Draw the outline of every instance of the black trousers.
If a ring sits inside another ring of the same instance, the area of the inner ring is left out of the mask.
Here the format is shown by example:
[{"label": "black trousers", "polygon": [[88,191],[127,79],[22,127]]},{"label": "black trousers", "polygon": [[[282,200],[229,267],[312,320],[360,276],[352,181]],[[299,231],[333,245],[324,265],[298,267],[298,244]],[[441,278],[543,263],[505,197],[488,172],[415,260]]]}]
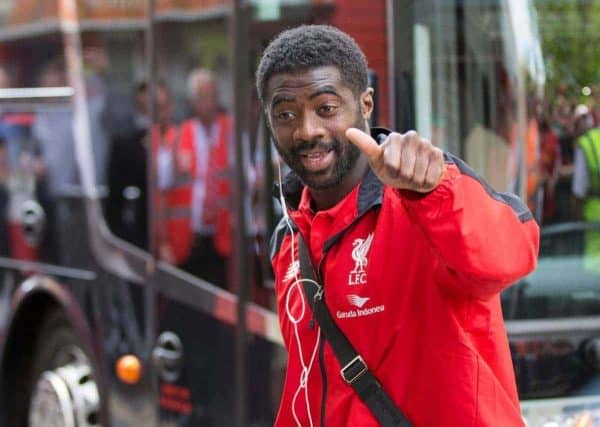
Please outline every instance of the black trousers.
[{"label": "black trousers", "polygon": [[196,236],[189,257],[182,266],[184,270],[217,286],[222,288],[226,288],[227,282],[227,258],[220,255],[215,248],[213,236]]}]

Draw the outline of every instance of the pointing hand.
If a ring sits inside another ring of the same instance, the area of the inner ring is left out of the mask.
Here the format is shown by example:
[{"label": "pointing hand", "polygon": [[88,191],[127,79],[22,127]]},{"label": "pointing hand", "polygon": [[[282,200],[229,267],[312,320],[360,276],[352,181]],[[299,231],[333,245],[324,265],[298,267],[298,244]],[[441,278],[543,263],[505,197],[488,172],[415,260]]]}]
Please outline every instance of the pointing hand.
[{"label": "pointing hand", "polygon": [[346,137],[368,157],[371,168],[383,183],[397,189],[406,189],[422,193],[430,192],[441,182],[445,171],[443,152],[425,139],[419,137],[416,132],[410,131],[404,134],[391,133],[380,146],[371,136],[356,128],[351,128],[346,131]]}]

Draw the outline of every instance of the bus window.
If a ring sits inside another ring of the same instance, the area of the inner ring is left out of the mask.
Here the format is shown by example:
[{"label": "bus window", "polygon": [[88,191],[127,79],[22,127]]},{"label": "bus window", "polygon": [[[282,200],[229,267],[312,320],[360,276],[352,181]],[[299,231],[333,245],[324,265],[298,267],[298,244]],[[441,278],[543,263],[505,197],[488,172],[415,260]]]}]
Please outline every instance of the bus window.
[{"label": "bus window", "polygon": [[[41,37],[34,43],[27,39],[7,38],[0,42],[0,49],[4,56],[0,93],[0,132],[1,146],[0,213],[2,217],[1,249],[2,255],[10,258],[12,263],[21,261],[49,263],[72,267],[81,266],[82,261],[66,251],[63,239],[68,238],[77,240],[76,233],[80,224],[76,210],[82,208],[73,201],[82,193],[75,161],[75,149],[72,122],[73,114],[69,103],[71,91],[66,85],[66,72],[62,54],[62,45],[57,34],[52,33]],[[99,130],[93,143],[100,153],[106,150],[106,140]],[[30,271],[36,271],[39,267],[32,267]]]},{"label": "bus window", "polygon": [[[412,14],[414,18],[411,49],[414,53],[414,100],[415,122],[417,130],[431,139],[433,143],[462,157],[498,191],[513,191],[519,193],[519,161],[517,157],[520,134],[517,86],[519,69],[513,60],[510,40],[511,34],[506,11],[500,2],[441,2],[436,0],[412,3]],[[406,44],[411,40],[397,39],[396,62],[401,64],[407,49]]]},{"label": "bus window", "polygon": [[[153,244],[157,257],[222,288],[230,288],[228,273],[231,255],[232,191],[233,120],[231,114],[232,92],[230,68],[228,64],[226,22],[224,15],[207,26],[200,20],[181,22],[177,18],[167,19],[164,11],[157,10],[156,38],[157,78],[169,77],[156,87],[156,123],[151,132],[150,143],[155,160],[153,187]],[[173,45],[182,46],[180,51],[172,50]],[[187,52],[182,61],[181,50]]]}]

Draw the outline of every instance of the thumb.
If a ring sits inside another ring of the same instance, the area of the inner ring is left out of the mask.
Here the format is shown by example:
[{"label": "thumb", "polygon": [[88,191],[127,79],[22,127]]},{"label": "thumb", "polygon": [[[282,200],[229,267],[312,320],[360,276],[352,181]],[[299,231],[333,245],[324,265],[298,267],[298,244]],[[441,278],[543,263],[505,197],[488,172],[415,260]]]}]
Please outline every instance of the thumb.
[{"label": "thumb", "polygon": [[349,141],[359,148],[369,159],[370,161],[374,162],[380,157],[381,153],[381,148],[373,138],[368,134],[363,131],[356,128],[348,128],[345,134]]}]

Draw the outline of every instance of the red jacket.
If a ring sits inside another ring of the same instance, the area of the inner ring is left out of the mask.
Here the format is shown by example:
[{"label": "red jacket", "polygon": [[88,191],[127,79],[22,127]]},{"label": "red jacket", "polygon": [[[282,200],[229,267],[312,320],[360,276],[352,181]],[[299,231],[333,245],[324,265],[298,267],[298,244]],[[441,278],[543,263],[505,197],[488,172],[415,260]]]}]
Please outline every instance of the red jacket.
[{"label": "red jacket", "polygon": [[[513,368],[501,311],[499,292],[535,268],[540,232],[526,206],[516,196],[496,193],[484,183],[459,159],[446,155],[446,173],[442,182],[434,191],[425,195],[384,187],[371,171],[349,195],[333,208],[314,214],[311,210],[308,190],[294,183],[295,191],[285,193],[294,229],[294,259],[298,259],[297,232],[301,232],[308,244],[324,285],[326,303],[337,324],[346,335],[391,397],[416,427],[522,426]],[[288,368],[276,426],[378,426],[377,422],[352,389],[341,378],[339,365],[328,343],[323,343],[309,308],[303,301],[302,286],[296,283],[297,265],[292,262],[292,234],[283,219],[273,235],[271,256],[276,278],[276,290],[281,331],[288,351]]]}]

